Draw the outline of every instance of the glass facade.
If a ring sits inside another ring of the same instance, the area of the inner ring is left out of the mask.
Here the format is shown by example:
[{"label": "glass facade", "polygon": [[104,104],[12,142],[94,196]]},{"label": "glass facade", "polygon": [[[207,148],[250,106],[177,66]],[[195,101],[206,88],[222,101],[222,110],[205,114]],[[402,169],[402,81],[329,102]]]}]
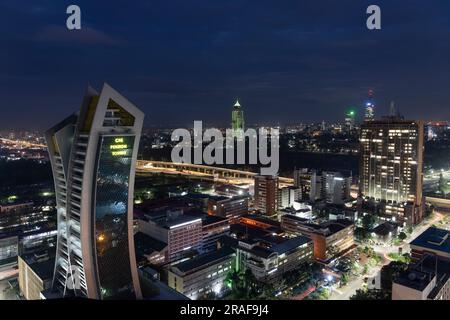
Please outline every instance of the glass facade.
[{"label": "glass facade", "polygon": [[130,172],[131,172],[133,145],[135,140],[135,136],[102,136],[100,139],[96,181],[94,234],[96,246],[96,253],[100,299],[136,299],[130,267],[128,237],[128,206],[134,204],[128,203]]}]

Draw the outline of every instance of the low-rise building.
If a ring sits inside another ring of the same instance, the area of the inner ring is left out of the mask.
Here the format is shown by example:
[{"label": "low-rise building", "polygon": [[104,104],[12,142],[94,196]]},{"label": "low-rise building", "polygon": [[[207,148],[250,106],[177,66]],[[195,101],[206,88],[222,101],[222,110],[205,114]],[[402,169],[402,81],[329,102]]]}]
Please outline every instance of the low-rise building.
[{"label": "low-rise building", "polygon": [[6,265],[17,264],[17,257],[19,253],[19,240],[18,236],[10,236],[12,237],[0,238],[0,267]]},{"label": "low-rise building", "polygon": [[21,294],[28,300],[41,300],[41,292],[50,288],[52,280],[55,262],[54,258],[49,255],[47,251],[39,252],[23,255],[18,257],[19,277],[19,286]]},{"label": "low-rise building", "polygon": [[219,239],[223,236],[229,234],[230,230],[230,226],[228,218],[223,218],[218,216],[204,215],[202,218],[202,232],[203,234],[202,247],[201,251],[204,253],[212,251],[217,250]]},{"label": "low-rise building", "polygon": [[168,286],[194,300],[201,298],[211,293],[220,296],[227,290],[225,284],[225,279],[228,273],[232,270],[235,257],[234,251],[228,247],[224,247],[216,251],[200,255],[191,259],[177,264],[171,267],[168,272]]},{"label": "low-rise building", "polygon": [[411,264],[407,271],[404,272],[394,279],[393,278],[392,291],[392,300],[450,300],[450,260],[445,258],[439,257],[433,254],[424,254],[419,262]]},{"label": "low-rise building", "polygon": [[225,218],[229,219],[231,221],[238,219],[239,217],[248,213],[248,195],[241,195],[233,197],[217,196],[210,196],[208,202],[208,214]]},{"label": "low-rise building", "polygon": [[17,203],[8,204],[4,205],[0,205],[0,213],[20,213],[33,207],[34,203],[32,202],[19,202]]},{"label": "low-rise building", "polygon": [[309,237],[299,236],[292,238],[285,238],[277,236],[267,236],[262,239],[252,238],[239,240],[233,245],[236,249],[237,262],[236,262],[238,269],[251,270],[257,280],[266,283],[273,283],[279,281],[286,272],[296,269],[301,265],[312,260],[313,244]]},{"label": "low-rise building", "polygon": [[433,227],[430,227],[417,237],[410,243],[411,253],[411,258],[413,262],[421,261],[423,254],[430,254],[438,256],[443,258],[450,259],[450,231]]},{"label": "low-rise building", "polygon": [[154,219],[150,218],[138,220],[139,231],[150,236],[151,237],[167,244],[167,261],[172,262],[183,258],[189,251],[201,251],[203,240],[202,220],[201,216],[191,215],[185,215],[180,212],[171,212],[162,218]]},{"label": "low-rise building", "polygon": [[299,235],[303,235],[312,239],[314,243],[314,256],[316,260],[327,263],[331,259],[346,252],[354,247],[354,224],[349,220],[340,219],[323,223],[316,223],[308,219],[298,217],[298,216],[287,214],[281,217],[281,227],[288,232]]},{"label": "low-rise building", "polygon": [[142,232],[137,232],[134,236],[135,249],[136,255],[137,265],[140,266],[150,265],[157,266],[163,265],[168,262],[169,255],[168,252],[168,247],[167,243],[157,240]]}]

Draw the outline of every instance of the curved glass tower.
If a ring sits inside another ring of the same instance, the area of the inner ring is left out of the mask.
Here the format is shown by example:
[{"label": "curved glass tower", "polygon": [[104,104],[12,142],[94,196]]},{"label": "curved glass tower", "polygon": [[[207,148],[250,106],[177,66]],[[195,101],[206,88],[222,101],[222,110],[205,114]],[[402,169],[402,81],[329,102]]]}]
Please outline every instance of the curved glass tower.
[{"label": "curved glass tower", "polygon": [[132,226],[135,167],[144,114],[106,83],[99,94],[91,88],[88,89],[79,112],[69,117],[46,132],[46,137],[55,184],[58,220],[58,234],[57,251],[53,282],[53,289],[60,291],[65,296],[80,296],[95,299],[141,299],[141,292],[137,273]]}]

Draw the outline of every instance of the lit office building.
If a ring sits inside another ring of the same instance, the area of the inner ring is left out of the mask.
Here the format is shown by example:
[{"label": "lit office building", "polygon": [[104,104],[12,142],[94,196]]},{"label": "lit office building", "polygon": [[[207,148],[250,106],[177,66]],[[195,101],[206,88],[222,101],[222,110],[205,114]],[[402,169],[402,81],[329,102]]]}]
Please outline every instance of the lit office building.
[{"label": "lit office building", "polygon": [[248,213],[248,196],[243,195],[241,196],[230,197],[220,196],[210,196],[208,200],[207,210],[208,214],[229,219],[231,222],[239,218],[239,217]]},{"label": "lit office building", "polygon": [[286,231],[293,234],[306,236],[312,239],[314,246],[314,257],[319,261],[328,263],[332,259],[339,255],[346,253],[354,248],[354,232],[355,226],[351,221],[343,219],[321,223],[315,223],[308,219],[303,218],[290,214],[286,214],[281,217],[281,227]]},{"label": "lit office building", "polygon": [[294,186],[300,189],[300,200],[305,201],[316,201],[317,187],[318,179],[316,170],[310,170],[306,168],[294,169]]},{"label": "lit office building", "polygon": [[257,175],[254,179],[254,207],[262,214],[268,216],[272,216],[276,215],[278,207],[278,177],[274,176],[261,175]]},{"label": "lit office building", "polygon": [[351,177],[345,176],[343,174],[336,172],[323,172],[321,176],[320,198],[331,204],[343,204],[350,199]]},{"label": "lit office building", "polygon": [[278,207],[279,209],[283,209],[293,207],[295,206],[301,197],[301,192],[300,188],[298,188],[290,186],[291,187],[285,187],[278,190]]},{"label": "lit office building", "polygon": [[421,221],[423,208],[422,192],[423,176],[424,128],[422,121],[409,121],[396,117],[387,117],[381,120],[366,122],[362,125],[360,143],[360,194],[364,198],[381,204],[388,220],[397,220],[410,224],[416,224]]},{"label": "lit office building", "polygon": [[352,177],[338,172],[323,171],[319,172],[315,170],[311,170],[304,168],[294,170],[294,185],[300,189],[300,200],[307,201],[323,200],[331,204],[342,204],[350,199],[350,193]]},{"label": "lit office building", "polygon": [[373,90],[369,90],[368,96],[368,100],[365,103],[365,108],[364,119],[366,122],[369,121],[373,121],[375,117],[374,112],[375,114],[375,105],[373,99],[373,94],[374,94]]},{"label": "lit office building", "polygon": [[236,250],[236,267],[240,270],[250,270],[258,281],[269,283],[273,283],[279,281],[285,273],[298,268],[304,263],[310,262],[313,257],[313,243],[311,239],[307,237],[301,236],[290,238],[285,238],[277,236],[273,236],[260,239],[256,239],[251,237],[247,239],[241,239],[233,246]]},{"label": "lit office building", "polygon": [[192,259],[182,262],[171,267],[168,272],[168,286],[194,300],[200,298],[204,297],[212,293],[220,297],[228,289],[225,283],[226,277],[234,268],[235,252],[230,248],[224,247],[216,251],[199,255]]},{"label": "lit office building", "polygon": [[193,252],[197,253],[202,250],[203,242],[203,238],[202,217],[198,215],[186,215],[182,211],[177,212],[169,212],[162,218],[154,218],[138,219],[139,231],[157,240],[167,244],[167,253],[166,261],[169,262],[180,260],[193,253]]},{"label": "lit office building", "polygon": [[135,257],[132,222],[135,167],[144,114],[125,98],[105,83],[100,94],[89,87],[79,112],[70,116],[46,132],[46,139],[53,172],[57,206],[58,232],[55,268],[52,288],[66,296],[79,296],[97,299],[133,299],[141,297]]}]

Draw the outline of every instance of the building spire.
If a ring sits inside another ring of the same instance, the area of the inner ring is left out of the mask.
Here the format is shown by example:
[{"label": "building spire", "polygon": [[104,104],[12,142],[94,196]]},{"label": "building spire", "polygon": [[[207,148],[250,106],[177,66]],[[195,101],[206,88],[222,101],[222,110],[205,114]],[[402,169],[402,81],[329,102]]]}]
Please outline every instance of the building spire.
[{"label": "building spire", "polygon": [[237,107],[241,107],[241,106],[239,102],[237,98],[235,105],[233,106]]}]

